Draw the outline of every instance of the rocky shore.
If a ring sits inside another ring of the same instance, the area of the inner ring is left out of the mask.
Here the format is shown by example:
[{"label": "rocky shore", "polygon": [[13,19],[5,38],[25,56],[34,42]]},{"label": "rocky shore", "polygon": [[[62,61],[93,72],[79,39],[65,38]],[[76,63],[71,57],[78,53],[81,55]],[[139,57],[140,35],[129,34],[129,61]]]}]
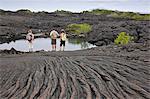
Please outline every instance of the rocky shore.
[{"label": "rocky shore", "polygon": [[[36,37],[46,37],[48,36],[44,34],[47,34],[53,29],[60,31],[61,28],[66,28],[67,25],[74,23],[87,23],[91,25],[93,30],[89,33],[85,35],[81,35],[81,37],[86,37],[86,38],[89,42],[98,46],[107,45],[111,43],[112,43],[119,33],[123,31],[128,33],[129,34],[134,37],[134,41],[142,43],[146,41],[150,40],[150,21],[140,21],[128,19],[118,18],[114,18],[110,16],[106,15],[84,14],[86,13],[59,13],[55,12],[51,13],[42,12],[36,13],[32,13],[30,14],[26,13],[6,11],[0,10],[0,43],[9,42],[13,40],[26,38],[25,37],[25,36],[29,27],[32,27],[33,31],[37,36]],[[76,37],[75,35],[68,33],[69,38],[70,37]]]}]

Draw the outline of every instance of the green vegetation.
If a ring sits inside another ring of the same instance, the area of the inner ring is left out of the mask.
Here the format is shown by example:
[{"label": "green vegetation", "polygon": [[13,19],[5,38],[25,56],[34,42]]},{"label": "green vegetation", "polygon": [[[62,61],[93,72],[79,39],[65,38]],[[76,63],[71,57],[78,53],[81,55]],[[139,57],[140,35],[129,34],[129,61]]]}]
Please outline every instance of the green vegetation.
[{"label": "green vegetation", "polygon": [[37,13],[37,14],[43,16],[49,14],[48,12],[44,11],[40,11],[38,12]]},{"label": "green vegetation", "polygon": [[125,45],[132,41],[133,39],[133,37],[128,35],[128,34],[125,33],[127,32],[121,32],[114,41],[116,43],[114,44],[121,45],[119,44],[124,45]]},{"label": "green vegetation", "polygon": [[74,33],[74,34],[78,35],[90,32],[92,29],[91,25],[85,23],[83,24],[72,24],[68,25],[66,30],[70,33]]},{"label": "green vegetation", "polygon": [[95,9],[91,11],[84,11],[81,13],[85,13],[99,15],[107,15],[113,17],[120,18],[124,18],[138,20],[150,20],[150,14],[143,14],[131,12],[125,12],[115,11],[109,10],[99,9]]},{"label": "green vegetation", "polygon": [[22,15],[33,15],[35,13],[27,9],[20,9],[22,10],[17,10],[16,12]]},{"label": "green vegetation", "polygon": [[58,13],[65,14],[71,14],[73,12],[62,10],[57,10],[54,12]]},{"label": "green vegetation", "polygon": [[63,17],[68,16],[72,14],[72,12],[63,10],[56,10],[54,13],[60,16],[65,16]]},{"label": "green vegetation", "polygon": [[32,13],[30,10],[26,9],[20,9],[22,10],[17,10],[17,13]]},{"label": "green vegetation", "polygon": [[116,13],[116,15],[112,14],[111,16],[114,17],[118,17],[131,19],[140,20],[150,20],[150,14],[142,14],[130,12],[118,12],[120,13]]},{"label": "green vegetation", "polygon": [[[119,18],[123,18],[137,20],[150,20],[150,14],[143,14],[131,12],[127,12],[115,11],[111,10],[99,9],[95,9],[91,11],[84,11],[78,14],[88,14],[101,15],[105,15],[109,17]],[[33,15],[37,13],[38,14],[44,15],[50,13],[48,12],[43,11],[41,12],[33,12],[27,9],[22,9],[15,12],[19,13],[23,15]],[[63,16],[68,15],[74,14],[72,12],[63,10],[57,10],[53,13],[56,13]],[[11,11],[5,11],[1,9],[0,8],[0,13],[1,15],[9,13],[13,12]]]},{"label": "green vegetation", "polygon": [[95,9],[91,11],[83,11],[83,13],[89,13],[99,15],[106,14],[110,14],[114,12],[115,11],[109,10],[99,9]]}]

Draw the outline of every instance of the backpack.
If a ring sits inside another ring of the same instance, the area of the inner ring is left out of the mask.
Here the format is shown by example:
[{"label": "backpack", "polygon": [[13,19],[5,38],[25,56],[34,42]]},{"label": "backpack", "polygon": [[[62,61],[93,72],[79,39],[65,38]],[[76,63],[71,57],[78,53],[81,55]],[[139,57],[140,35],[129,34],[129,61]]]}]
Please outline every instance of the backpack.
[{"label": "backpack", "polygon": [[30,40],[32,40],[32,35],[30,33]]},{"label": "backpack", "polygon": [[30,41],[34,40],[33,39],[32,34],[28,34],[27,36],[27,40]]},{"label": "backpack", "polygon": [[66,41],[66,34],[64,33],[62,33],[62,38],[60,38],[64,41]]}]

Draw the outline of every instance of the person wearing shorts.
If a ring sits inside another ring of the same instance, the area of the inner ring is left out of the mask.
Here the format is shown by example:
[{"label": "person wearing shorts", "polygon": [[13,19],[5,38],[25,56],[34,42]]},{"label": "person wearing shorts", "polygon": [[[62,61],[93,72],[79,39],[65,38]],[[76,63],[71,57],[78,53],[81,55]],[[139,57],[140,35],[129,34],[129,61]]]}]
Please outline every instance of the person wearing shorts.
[{"label": "person wearing shorts", "polygon": [[64,51],[65,47],[65,43],[67,38],[66,39],[66,34],[64,30],[65,29],[62,29],[60,35],[60,51]]},{"label": "person wearing shorts", "polygon": [[52,30],[50,33],[51,41],[52,47],[52,51],[56,51],[56,42],[57,44],[56,40],[59,35],[57,31],[56,30]]},{"label": "person wearing shorts", "polygon": [[61,40],[60,45],[60,47],[65,46],[65,41]]}]

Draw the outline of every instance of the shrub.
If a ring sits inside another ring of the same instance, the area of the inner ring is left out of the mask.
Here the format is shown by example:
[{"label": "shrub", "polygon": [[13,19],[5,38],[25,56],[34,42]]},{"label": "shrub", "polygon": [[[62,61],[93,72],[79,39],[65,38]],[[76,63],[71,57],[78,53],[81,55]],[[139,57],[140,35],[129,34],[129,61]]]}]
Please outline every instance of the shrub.
[{"label": "shrub", "polygon": [[84,11],[81,13],[86,13],[90,14],[88,13],[99,15],[107,15],[115,12],[111,10],[99,9],[94,9],[91,11]]},{"label": "shrub", "polygon": [[82,13],[92,14],[99,15],[106,15],[111,16],[117,18],[124,18],[128,19],[141,20],[150,20],[150,14],[143,14],[131,12],[127,12],[115,11],[111,10],[99,9],[95,9],[91,11],[83,11]]},{"label": "shrub", "polygon": [[128,35],[128,34],[125,33],[127,32],[121,32],[114,41],[116,43],[114,44],[120,45],[118,44],[125,45],[132,41],[133,39],[133,37]]},{"label": "shrub", "polygon": [[91,25],[85,23],[83,24],[72,24],[68,25],[66,30],[71,33],[73,33],[77,35],[79,35],[83,33],[87,33],[91,31],[92,29]]},{"label": "shrub", "polygon": [[66,14],[71,14],[73,12],[62,10],[56,10],[55,13],[59,13]]},{"label": "shrub", "polygon": [[22,15],[33,15],[34,13],[27,9],[20,9],[22,10],[17,10],[16,12]]},{"label": "shrub", "polygon": [[17,10],[17,12],[28,13],[32,13],[30,10],[26,9],[19,9],[21,10]]}]

